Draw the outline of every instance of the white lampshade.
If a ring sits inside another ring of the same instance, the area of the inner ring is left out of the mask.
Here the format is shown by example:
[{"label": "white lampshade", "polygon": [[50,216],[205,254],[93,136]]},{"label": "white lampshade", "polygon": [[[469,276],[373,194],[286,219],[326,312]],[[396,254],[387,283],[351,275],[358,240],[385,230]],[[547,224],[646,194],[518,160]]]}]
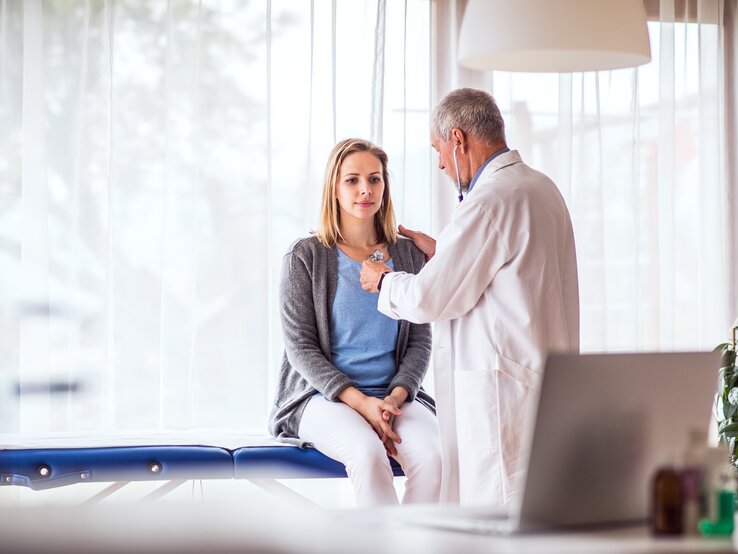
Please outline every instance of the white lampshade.
[{"label": "white lampshade", "polygon": [[651,56],[645,9],[642,0],[469,0],[462,22],[459,41],[459,63],[471,69],[537,72],[578,72],[630,67],[650,62]]}]

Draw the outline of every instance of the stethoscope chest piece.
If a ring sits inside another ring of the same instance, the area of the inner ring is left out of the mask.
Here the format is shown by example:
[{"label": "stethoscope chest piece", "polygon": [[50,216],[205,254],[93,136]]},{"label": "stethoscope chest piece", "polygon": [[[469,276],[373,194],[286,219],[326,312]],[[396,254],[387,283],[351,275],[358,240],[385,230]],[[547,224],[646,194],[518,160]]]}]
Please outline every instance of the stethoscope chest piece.
[{"label": "stethoscope chest piece", "polygon": [[384,253],[379,249],[377,249],[370,255],[368,259],[372,261],[379,262],[383,261],[384,257]]}]

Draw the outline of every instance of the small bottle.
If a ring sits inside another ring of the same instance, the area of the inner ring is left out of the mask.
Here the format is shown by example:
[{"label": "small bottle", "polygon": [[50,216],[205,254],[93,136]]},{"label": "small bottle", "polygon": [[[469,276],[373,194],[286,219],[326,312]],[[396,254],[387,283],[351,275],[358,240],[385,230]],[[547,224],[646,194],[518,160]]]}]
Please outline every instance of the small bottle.
[{"label": "small bottle", "polygon": [[682,487],[680,475],[673,465],[659,467],[653,479],[652,496],[652,531],[654,535],[681,535],[683,531],[683,508]]},{"label": "small bottle", "polygon": [[707,452],[707,475],[706,479],[708,504],[707,517],[700,520],[699,525],[700,533],[705,536],[731,536],[734,526],[734,511],[736,483],[728,452],[723,448],[709,448]]},{"label": "small bottle", "polygon": [[733,533],[734,527],[735,500],[736,496],[734,491],[725,489],[716,492],[716,500],[718,511],[718,515],[716,520],[712,520],[704,519],[699,522],[699,528],[702,535],[707,536],[729,536]]},{"label": "small bottle", "polygon": [[683,500],[683,525],[685,534],[692,535],[699,534],[699,521],[706,516],[706,499],[704,490],[705,468],[707,461],[707,431],[700,429],[692,429],[689,434],[689,441],[684,454],[683,469],[681,473]]}]

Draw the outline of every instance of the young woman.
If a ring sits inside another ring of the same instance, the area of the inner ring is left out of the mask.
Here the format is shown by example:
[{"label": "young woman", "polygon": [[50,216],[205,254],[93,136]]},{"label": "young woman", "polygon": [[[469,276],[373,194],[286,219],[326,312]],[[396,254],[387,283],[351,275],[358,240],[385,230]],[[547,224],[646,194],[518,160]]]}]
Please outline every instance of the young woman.
[{"label": "young woman", "polygon": [[319,226],[315,235],[296,242],[284,257],[280,288],[281,313],[285,347],[276,398],[270,422],[270,432],[278,439],[302,446],[311,446],[344,464],[355,490],[358,506],[398,503],[388,453],[400,463],[407,478],[403,503],[438,501],[440,492],[440,451],[433,401],[421,388],[431,352],[430,326],[392,320],[377,311],[377,296],[362,289],[358,280],[362,262],[371,256],[384,261],[396,271],[418,272],[426,259],[411,241],[397,236],[389,186],[386,152],[366,140],[347,139],[333,147],[326,169]]}]

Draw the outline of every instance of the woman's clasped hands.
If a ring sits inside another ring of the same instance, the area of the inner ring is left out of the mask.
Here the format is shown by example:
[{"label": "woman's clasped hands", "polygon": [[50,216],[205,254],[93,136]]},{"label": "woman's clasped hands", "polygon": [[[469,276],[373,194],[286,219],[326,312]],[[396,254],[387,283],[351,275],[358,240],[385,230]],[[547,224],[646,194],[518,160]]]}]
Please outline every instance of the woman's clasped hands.
[{"label": "woman's clasped hands", "polygon": [[399,401],[390,395],[383,399],[366,396],[357,410],[372,427],[379,437],[389,455],[397,455],[396,445],[402,442],[400,436],[395,432],[394,427],[395,418],[402,415],[402,411],[399,407]]},{"label": "woman's clasped hands", "polygon": [[382,412],[382,418],[387,424],[389,428],[397,439],[396,440],[390,436],[380,437],[387,451],[388,455],[395,456],[397,453],[395,442],[399,443],[403,442],[394,430],[394,426],[395,418],[402,415],[402,411],[399,407],[399,404],[395,398],[391,396],[387,396],[383,401],[384,406]]}]

